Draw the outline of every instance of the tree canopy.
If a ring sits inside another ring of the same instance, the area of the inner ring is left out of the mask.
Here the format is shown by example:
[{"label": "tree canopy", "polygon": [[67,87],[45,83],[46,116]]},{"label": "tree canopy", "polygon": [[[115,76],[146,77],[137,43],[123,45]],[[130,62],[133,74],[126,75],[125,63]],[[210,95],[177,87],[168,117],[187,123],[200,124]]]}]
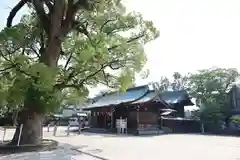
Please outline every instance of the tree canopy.
[{"label": "tree canopy", "polygon": [[178,72],[174,72],[172,76],[172,79],[169,78],[165,76],[160,77],[160,80],[157,82],[152,82],[152,83],[155,88],[156,89],[160,91],[160,92],[169,90],[178,91],[183,90],[187,90],[189,86],[188,87],[189,79],[188,75],[183,75]]},{"label": "tree canopy", "polygon": [[[102,84],[112,88],[120,88],[124,90],[130,86],[134,80],[135,74],[141,70],[146,61],[146,56],[144,52],[144,44],[158,37],[159,33],[151,21],[143,20],[141,14],[133,12],[129,13],[126,9],[121,0],[102,0],[98,1],[82,0],[19,0],[19,2],[11,11],[7,20],[7,27],[0,34],[0,81],[1,106],[6,108],[20,111],[18,121],[18,125],[12,141],[16,145],[20,130],[20,123],[24,126],[22,131],[21,144],[39,144],[41,141],[41,123],[45,114],[59,108],[61,101],[67,97],[72,98],[71,103],[75,103],[76,96],[70,96],[76,94],[80,97],[86,97],[89,93],[89,87]],[[13,19],[17,13],[26,4],[30,9],[30,14],[23,16],[21,22],[14,26],[12,26]]]},{"label": "tree canopy", "polygon": [[201,120],[208,128],[208,129],[216,131],[220,129],[222,124],[230,115],[230,110],[231,110],[229,102],[229,97],[228,93],[233,84],[238,81],[239,77],[239,72],[235,69],[231,68],[227,69],[223,68],[210,68],[206,69],[200,70],[194,73],[190,73],[186,75],[182,75],[177,72],[173,73],[173,78],[171,79],[162,76],[159,82],[154,83],[155,87],[160,91],[172,90],[174,91],[185,90],[189,92],[190,96],[196,99],[196,105],[200,107],[200,110],[195,113],[197,117],[201,119]]},{"label": "tree canopy", "polygon": [[[59,41],[60,45],[60,54],[56,57],[50,57],[58,60],[56,67],[49,67],[48,61],[45,56],[50,42],[52,27],[58,27],[51,24],[49,18],[53,20],[56,15],[56,8],[60,7],[60,2],[50,1],[39,1],[39,5],[37,1],[26,1],[31,9],[31,14],[23,16],[20,23],[11,27],[11,19],[12,11],[8,20],[7,28],[1,31],[0,36],[0,52],[1,82],[0,89],[1,99],[0,104],[5,104],[10,107],[23,107],[27,94],[33,95],[33,101],[46,110],[52,109],[52,106],[58,106],[61,99],[63,90],[81,96],[87,96],[89,87],[93,87],[98,84],[102,84],[112,88],[120,88],[124,90],[130,86],[134,82],[135,73],[140,72],[146,61],[146,56],[144,52],[144,44],[158,37],[159,33],[151,21],[147,21],[142,18],[141,14],[133,12],[126,12],[126,8],[120,0],[106,1],[102,1],[98,3],[94,3],[94,9],[89,6],[84,6],[85,10],[80,7],[76,12],[74,9],[79,2],[67,1],[62,1],[66,7],[62,16],[63,23],[59,26],[61,29],[61,36]],[[72,13],[74,11],[75,16],[69,19]],[[23,5],[23,0],[19,2]],[[69,23],[70,26],[64,26]],[[55,6],[55,10],[51,9]],[[73,22],[65,22],[69,20]],[[46,8],[39,8],[44,6]]]}]

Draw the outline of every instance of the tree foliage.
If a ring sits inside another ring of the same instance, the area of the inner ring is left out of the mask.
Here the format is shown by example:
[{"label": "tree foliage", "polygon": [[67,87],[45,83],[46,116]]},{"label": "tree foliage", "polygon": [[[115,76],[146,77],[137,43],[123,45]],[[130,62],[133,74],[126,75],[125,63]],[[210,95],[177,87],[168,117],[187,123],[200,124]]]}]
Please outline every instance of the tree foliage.
[{"label": "tree foliage", "polygon": [[[0,36],[0,69],[1,77],[0,92],[0,105],[14,108],[25,107],[26,99],[34,104],[44,112],[52,111],[59,106],[63,97],[63,92],[73,93],[73,96],[67,96],[73,98],[75,96],[83,97],[87,97],[90,88],[100,84],[113,88],[120,88],[123,90],[129,87],[134,80],[135,73],[140,72],[146,61],[146,56],[144,52],[144,44],[156,38],[159,34],[152,22],[143,20],[141,14],[133,12],[127,13],[124,4],[119,0],[107,1],[103,0],[97,3],[92,3],[85,1],[74,1],[70,0],[66,1],[61,0],[57,1],[46,0],[38,1],[21,0],[13,9],[8,19],[7,28],[1,31]],[[22,7],[26,2],[32,10],[30,15],[25,15],[19,24],[11,27],[11,22],[17,10]],[[59,53],[49,53],[50,45],[57,47],[59,46]],[[57,26],[57,17],[63,21]],[[55,42],[52,38],[58,38]],[[59,31],[54,35],[55,31]],[[55,67],[54,63],[58,64]]]},{"label": "tree foliage", "polygon": [[[151,21],[144,21],[141,15],[137,13],[127,13],[125,8],[121,0],[102,0],[98,1],[82,0],[19,0],[19,2],[11,11],[7,20],[7,27],[0,34],[0,75],[2,85],[0,85],[1,100],[2,108],[11,108],[18,111],[18,125],[10,145],[17,144],[20,131],[20,124],[23,124],[21,139],[20,144],[41,144],[42,135],[41,125],[44,115],[59,108],[61,101],[67,97],[72,100],[68,101],[74,104],[77,96],[86,97],[89,92],[89,88],[101,84],[114,88],[120,88],[124,90],[130,86],[134,80],[135,73],[139,72],[146,61],[146,57],[144,53],[144,44],[154,39],[158,36],[158,32]],[[12,20],[19,10],[26,4],[29,6],[31,15],[25,15],[19,24],[12,26]],[[69,94],[62,94],[66,92]]]},{"label": "tree foliage", "polygon": [[202,120],[203,123],[208,127],[216,131],[222,124],[230,114],[230,106],[228,97],[228,92],[232,85],[239,79],[239,74],[237,70],[231,68],[227,69],[221,68],[209,68],[201,70],[195,73],[190,73],[186,75],[182,75],[177,72],[174,73],[172,79],[165,77],[161,77],[159,82],[154,83],[155,88],[156,88],[160,91],[173,90],[171,91],[185,90],[189,92],[190,96],[197,99],[197,103],[196,105],[200,107],[200,110],[193,114]]},{"label": "tree foliage", "polygon": [[240,116],[233,116],[231,119],[234,124],[240,125]]},{"label": "tree foliage", "polygon": [[222,112],[222,108],[221,107],[218,103],[213,103],[214,102],[210,103],[206,103],[205,105],[206,107],[198,113],[199,117],[201,121],[205,126],[205,128],[209,131],[213,131],[215,132],[220,130],[222,125],[223,125],[226,119],[226,115]]},{"label": "tree foliage", "polygon": [[189,88],[191,88],[191,94],[195,97],[199,97],[204,101],[221,101],[221,99],[225,100],[225,96],[232,84],[239,78],[239,74],[237,70],[235,69],[214,68],[213,68],[201,70],[196,74],[192,74],[189,76],[189,80],[190,84],[189,83]]},{"label": "tree foliage", "polygon": [[214,68],[210,68],[210,69],[201,70],[197,73],[189,75],[189,90],[191,95],[199,100],[200,100],[201,104],[198,104],[201,108],[199,115],[201,120],[210,128],[214,129],[215,131],[220,128],[220,125],[225,121],[228,116],[229,118],[230,110],[230,106],[228,97],[228,92],[232,85],[236,82],[239,77],[239,72],[235,69]]},{"label": "tree foliage", "polygon": [[172,79],[168,78],[169,77],[162,76],[158,82],[153,82],[153,86],[158,90],[161,91],[165,91],[170,90],[174,91],[187,90],[188,88],[188,81],[189,83],[188,78],[190,77],[181,74],[178,72],[174,72],[172,76]]}]

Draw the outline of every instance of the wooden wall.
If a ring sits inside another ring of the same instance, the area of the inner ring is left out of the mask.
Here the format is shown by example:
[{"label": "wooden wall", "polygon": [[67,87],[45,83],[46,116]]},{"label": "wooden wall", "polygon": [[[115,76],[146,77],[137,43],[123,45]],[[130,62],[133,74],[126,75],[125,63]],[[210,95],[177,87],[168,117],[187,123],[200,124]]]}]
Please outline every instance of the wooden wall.
[{"label": "wooden wall", "polygon": [[240,88],[236,86],[234,86],[229,93],[230,104],[232,109],[236,111],[240,111]]},{"label": "wooden wall", "polygon": [[[145,104],[129,106],[121,106],[115,107],[114,106],[115,110],[113,113],[113,128],[117,127],[116,126],[116,119],[120,119],[120,117],[124,119],[127,118],[128,122],[128,128],[132,129],[136,129],[138,125],[137,124],[137,112],[139,112],[139,123],[141,127],[155,127],[159,125],[159,118],[158,120],[159,114],[159,105],[161,104],[157,104],[149,103],[150,104]],[[106,117],[107,112],[109,113],[111,109],[111,107],[107,107],[105,108],[100,108],[92,109],[91,112],[91,124],[90,124],[94,129],[94,127],[98,128],[103,126],[99,123],[102,123],[100,119],[98,118],[97,117],[97,112],[104,113]]]}]

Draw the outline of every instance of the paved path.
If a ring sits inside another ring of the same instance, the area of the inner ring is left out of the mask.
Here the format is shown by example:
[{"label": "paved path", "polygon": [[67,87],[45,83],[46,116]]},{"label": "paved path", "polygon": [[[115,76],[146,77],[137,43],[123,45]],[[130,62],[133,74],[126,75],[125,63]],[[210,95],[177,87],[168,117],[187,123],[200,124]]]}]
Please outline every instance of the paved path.
[{"label": "paved path", "polygon": [[[66,143],[60,143],[58,149],[51,151],[38,152],[34,152],[20,153],[16,154],[2,155],[0,153],[0,160],[99,160],[99,159],[93,156],[91,156],[87,154],[85,154],[80,151],[74,149],[75,147],[70,144]],[[6,133],[6,140],[9,139],[11,139],[12,134],[13,136],[14,130],[12,129],[8,129]],[[44,134],[46,138],[50,138],[55,139],[53,138],[52,137],[52,132],[45,132],[47,131],[46,127],[44,130]],[[61,129],[61,133],[62,135],[66,135],[66,133],[62,131],[65,130],[65,127]],[[0,139],[2,139],[3,131],[0,131]]]},{"label": "paved path", "polygon": [[[111,160],[157,160],[161,159],[168,160],[177,160],[175,159],[184,160],[240,160],[240,138],[230,137],[213,136],[193,135],[180,135],[182,134],[155,136],[147,137],[125,136],[121,136],[100,134],[82,133],[81,135],[71,134],[70,136],[66,136],[63,128],[60,128],[56,137],[52,137],[52,132],[44,132],[44,137],[54,139],[61,143],[65,143],[69,144],[77,149],[90,154],[105,158]],[[12,131],[8,131],[8,137],[14,132]]]},{"label": "paved path", "polygon": [[240,139],[231,137],[206,136],[194,135],[167,135],[151,137],[120,137],[105,135],[100,135],[86,134],[79,136],[74,136],[70,138],[56,137],[54,138],[61,142],[67,142],[75,146],[78,146],[80,150],[113,160],[157,160],[159,159],[174,160],[178,159],[183,160],[235,160],[240,160]]},{"label": "paved path", "polygon": [[38,152],[31,152],[15,154],[8,155],[4,155],[0,157],[0,160],[99,160],[95,158],[81,153],[73,150],[68,146],[62,145],[60,145],[59,149],[53,150],[54,151]]}]

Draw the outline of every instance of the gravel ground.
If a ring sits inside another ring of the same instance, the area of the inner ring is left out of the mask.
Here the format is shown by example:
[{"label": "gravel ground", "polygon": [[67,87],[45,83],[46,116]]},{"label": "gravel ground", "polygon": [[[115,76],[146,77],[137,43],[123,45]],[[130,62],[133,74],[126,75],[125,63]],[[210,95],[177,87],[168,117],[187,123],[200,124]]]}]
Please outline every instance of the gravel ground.
[{"label": "gravel ground", "polygon": [[[57,150],[50,152],[36,153],[27,153],[20,155],[13,155],[16,156],[23,156],[28,157],[33,156],[29,158],[19,158],[22,160],[35,160],[34,158],[41,160],[64,160],[68,159],[77,160],[92,160],[95,158],[88,155],[93,155],[104,158],[108,160],[157,160],[161,159],[168,160],[229,160],[240,160],[240,138],[234,137],[215,136],[174,134],[154,136],[147,136],[143,137],[135,136],[125,136],[105,134],[82,133],[81,135],[71,133],[68,137],[65,132],[66,127],[59,127],[57,134],[57,136],[52,136],[52,128],[49,133],[44,128],[44,137],[48,139],[54,139],[65,145]],[[13,130],[8,130],[7,137],[11,137],[13,134]],[[70,149],[72,147],[88,154],[82,154],[81,152],[77,152]],[[15,158],[12,157],[0,157],[0,160],[5,159],[3,158],[10,160]]]}]

